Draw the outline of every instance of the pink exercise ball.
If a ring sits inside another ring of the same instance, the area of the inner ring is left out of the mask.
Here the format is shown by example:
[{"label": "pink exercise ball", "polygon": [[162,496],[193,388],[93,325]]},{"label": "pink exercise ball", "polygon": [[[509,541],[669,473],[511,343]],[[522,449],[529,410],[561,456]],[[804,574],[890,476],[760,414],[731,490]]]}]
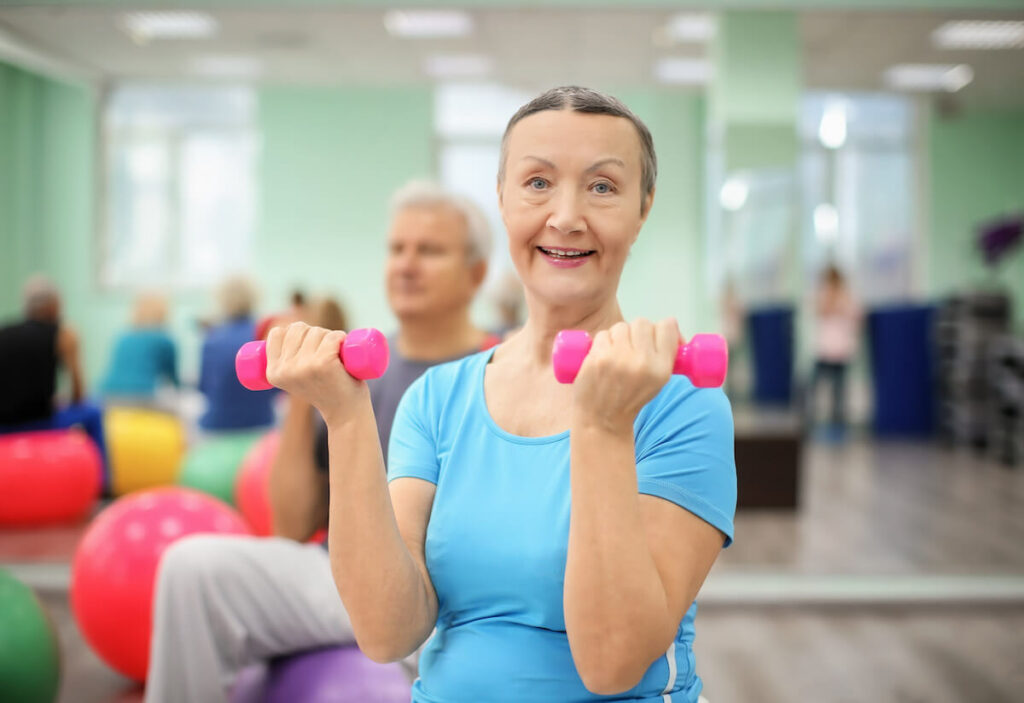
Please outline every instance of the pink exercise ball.
[{"label": "pink exercise ball", "polygon": [[199,533],[250,534],[246,524],[238,513],[221,501],[195,490],[179,487],[165,487],[131,494],[114,502],[94,519],[78,546],[73,560],[70,593],[72,610],[82,633],[95,652],[116,670],[129,677],[141,681],[146,677],[152,621],[151,615],[156,573],[161,556],[170,544],[185,536]]},{"label": "pink exercise ball", "polygon": [[57,430],[0,435],[0,526],[33,525],[74,521],[87,515],[99,495],[102,472],[101,458],[95,444],[84,434],[75,430]]},{"label": "pink exercise ball", "polygon": [[272,534],[272,521],[269,494],[270,469],[278,450],[280,439],[278,431],[271,431],[258,442],[247,454],[244,459],[236,480],[235,493],[235,502],[254,534],[260,536],[268,536]]}]

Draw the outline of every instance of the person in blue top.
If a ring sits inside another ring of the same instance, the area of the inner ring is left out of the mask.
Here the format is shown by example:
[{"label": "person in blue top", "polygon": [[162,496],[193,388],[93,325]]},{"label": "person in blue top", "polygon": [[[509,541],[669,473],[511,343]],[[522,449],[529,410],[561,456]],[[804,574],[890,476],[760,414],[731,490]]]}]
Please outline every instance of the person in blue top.
[{"label": "person in blue top", "polygon": [[[386,481],[366,385],[348,376],[335,358],[343,334],[297,324],[273,331],[268,340],[268,380],[316,405],[327,424],[330,453],[330,556],[333,576],[362,651],[376,661],[396,661],[426,642],[412,696],[416,703],[484,702],[698,701],[702,687],[693,656],[695,597],[721,549],[732,541],[736,488],[731,411],[722,389],[696,389],[686,378],[670,375],[680,336],[675,320],[625,322],[617,300],[618,281],[654,199],[656,162],[650,131],[622,102],[592,90],[568,87],[547,91],[511,117],[502,145],[497,194],[513,262],[523,282],[529,315],[522,329],[494,349],[430,369],[408,389],[399,406],[391,432]],[[593,346],[572,386],[555,382],[550,355],[554,338],[561,329],[585,329],[595,336]]]},{"label": "person in blue top", "polygon": [[161,296],[150,292],[139,296],[135,304],[132,320],[132,327],[119,336],[112,355],[109,367],[101,387],[103,395],[108,402],[152,403],[158,386],[163,380],[178,388],[177,354],[175,344],[164,327],[167,313],[166,300]]},{"label": "person in blue top", "polygon": [[218,301],[223,322],[208,329],[202,345],[199,390],[206,397],[207,407],[199,422],[201,429],[214,431],[257,428],[270,426],[274,421],[273,403],[277,393],[254,393],[244,388],[238,380],[235,369],[235,356],[242,345],[254,339],[255,327],[252,314],[256,293],[251,283],[243,277],[235,276],[224,280],[218,291]]}]

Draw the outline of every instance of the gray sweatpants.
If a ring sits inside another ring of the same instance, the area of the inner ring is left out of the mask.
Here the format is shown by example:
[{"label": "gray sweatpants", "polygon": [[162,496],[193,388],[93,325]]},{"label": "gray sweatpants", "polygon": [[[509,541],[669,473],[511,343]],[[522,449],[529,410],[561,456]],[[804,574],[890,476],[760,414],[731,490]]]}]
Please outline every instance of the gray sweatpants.
[{"label": "gray sweatpants", "polygon": [[320,545],[301,544],[287,539],[204,535],[185,538],[173,544],[164,554],[157,578],[150,660],[145,703],[213,703],[225,700],[236,673],[247,665],[279,655],[322,646],[354,643],[352,628],[333,581],[327,551]]}]

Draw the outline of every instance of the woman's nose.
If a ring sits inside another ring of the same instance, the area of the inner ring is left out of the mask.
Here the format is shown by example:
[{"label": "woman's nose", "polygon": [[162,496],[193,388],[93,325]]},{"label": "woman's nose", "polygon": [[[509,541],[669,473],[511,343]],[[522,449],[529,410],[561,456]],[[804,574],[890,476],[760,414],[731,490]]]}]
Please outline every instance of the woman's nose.
[{"label": "woman's nose", "polygon": [[548,226],[564,234],[580,233],[586,230],[586,221],[583,215],[583,208],[578,194],[573,190],[564,190],[550,201],[553,208],[547,222]]}]

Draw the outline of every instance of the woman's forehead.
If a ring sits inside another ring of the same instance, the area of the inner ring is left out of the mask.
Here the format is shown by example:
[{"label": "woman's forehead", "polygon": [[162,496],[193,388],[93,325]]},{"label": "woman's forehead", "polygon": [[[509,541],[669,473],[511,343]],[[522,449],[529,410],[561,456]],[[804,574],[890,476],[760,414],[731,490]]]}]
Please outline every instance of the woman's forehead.
[{"label": "woman's forehead", "polygon": [[569,158],[582,161],[617,158],[627,164],[639,167],[641,146],[635,126],[626,118],[611,115],[580,113],[568,110],[539,112],[524,118],[511,129],[507,143],[509,163],[530,157],[539,158],[556,164]]}]

